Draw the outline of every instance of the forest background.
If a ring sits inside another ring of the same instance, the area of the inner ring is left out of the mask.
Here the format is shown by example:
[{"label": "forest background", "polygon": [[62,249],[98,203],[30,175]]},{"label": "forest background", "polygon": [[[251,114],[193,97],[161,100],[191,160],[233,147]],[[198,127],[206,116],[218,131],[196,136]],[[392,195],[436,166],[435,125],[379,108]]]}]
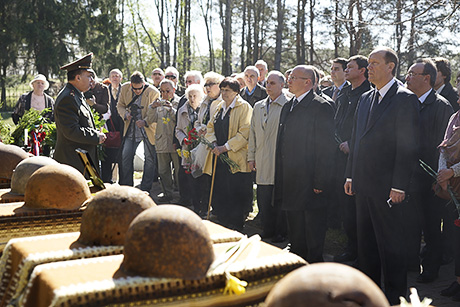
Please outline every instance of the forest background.
[{"label": "forest background", "polygon": [[188,70],[215,71],[226,75],[241,71],[248,65],[253,65],[257,59],[265,59],[270,69],[283,71],[300,63],[312,64],[327,71],[330,65],[329,60],[336,57],[348,57],[358,54],[368,55],[373,48],[379,45],[389,46],[399,53],[401,63],[397,76],[402,77],[417,57],[443,56],[451,60],[453,71],[457,71],[460,67],[458,34],[460,17],[460,0],[274,0],[4,0],[0,2],[0,86],[1,90],[0,109],[4,111],[11,109],[17,99],[18,84],[28,91],[26,84],[34,74],[41,73],[57,83],[65,82],[65,73],[58,68],[62,65],[89,52],[94,52],[93,67],[99,77],[107,77],[109,71],[114,68],[121,69],[126,79],[133,71],[139,70],[148,78],[155,67],[175,66],[182,75]]}]

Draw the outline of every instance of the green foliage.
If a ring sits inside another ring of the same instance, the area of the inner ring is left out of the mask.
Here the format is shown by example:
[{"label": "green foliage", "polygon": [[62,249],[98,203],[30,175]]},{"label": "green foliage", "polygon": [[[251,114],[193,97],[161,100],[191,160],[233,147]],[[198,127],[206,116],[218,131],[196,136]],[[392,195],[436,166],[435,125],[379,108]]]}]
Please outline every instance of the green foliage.
[{"label": "green foliage", "polygon": [[[94,111],[91,107],[90,109],[94,119],[96,130],[101,131],[104,133],[108,133],[108,130],[104,128],[105,122],[107,122],[103,119],[102,119],[98,112]],[[105,151],[103,144],[98,144],[97,147],[97,151],[98,159],[102,161],[104,161],[106,156]]]},{"label": "green foliage", "polygon": [[55,123],[50,123],[44,115],[51,110],[49,109],[45,109],[41,112],[31,108],[25,112],[23,116],[19,121],[11,135],[13,144],[19,146],[23,146],[24,142],[24,131],[26,128],[29,132],[35,129],[38,132],[45,132],[45,137],[44,142],[52,148],[56,147],[55,146],[56,140],[56,128]]},{"label": "green foliage", "polygon": [[12,128],[11,125],[10,125],[5,122],[0,114],[0,142],[2,142],[6,144],[11,144],[13,140],[11,136],[11,132]]}]

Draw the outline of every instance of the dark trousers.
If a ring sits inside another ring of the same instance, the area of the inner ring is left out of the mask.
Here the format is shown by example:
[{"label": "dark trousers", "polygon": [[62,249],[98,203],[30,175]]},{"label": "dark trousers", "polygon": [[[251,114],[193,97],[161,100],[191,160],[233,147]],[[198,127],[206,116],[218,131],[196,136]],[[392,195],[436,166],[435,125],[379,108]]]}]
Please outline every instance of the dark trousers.
[{"label": "dark trousers", "polygon": [[242,230],[247,213],[247,209],[252,202],[253,197],[252,182],[252,178],[251,173],[238,172],[234,174],[230,173],[228,166],[219,159],[217,162],[214,185],[212,204],[213,212],[217,217],[219,221],[223,226],[241,231]]},{"label": "dark trousers", "polygon": [[356,194],[357,216],[358,244],[358,263],[359,269],[369,276],[377,285],[381,285],[381,273],[383,273],[383,278],[385,294],[391,305],[399,304],[399,296],[406,297],[407,287],[407,261],[404,236],[402,205],[403,207],[407,203],[395,204],[390,208],[386,202],[388,198],[388,194],[368,196]]},{"label": "dark trousers", "polygon": [[[104,149],[105,155],[105,160],[101,162],[101,177],[103,181],[103,182],[112,183],[112,170],[113,164],[119,163],[121,160],[121,153],[119,156],[120,149],[118,148],[106,148]],[[120,164],[118,169],[120,170]]]},{"label": "dark trousers", "polygon": [[452,242],[454,242],[454,230],[455,232],[454,219],[458,218],[458,214],[454,204],[450,202],[450,204],[446,206],[442,206],[442,217],[443,221],[442,240],[442,246],[443,254],[445,258],[449,258],[454,257],[454,248]]},{"label": "dark trousers", "polygon": [[266,237],[272,237],[278,235],[285,236],[287,231],[287,223],[285,213],[284,211],[281,211],[280,203],[274,201],[274,185],[257,185],[257,204],[259,209],[259,213],[261,217],[262,225],[262,229]]},{"label": "dark trousers", "polygon": [[181,165],[178,170],[177,169],[178,173],[179,189],[180,199],[179,203],[184,206],[188,206],[187,207],[192,205],[192,193],[191,180],[188,178],[192,175],[185,173],[185,170]]},{"label": "dark trousers", "polygon": [[452,244],[454,247],[454,256],[455,272],[455,276],[460,277],[460,227],[454,226],[453,233],[454,240],[452,243]]},{"label": "dark trousers", "polygon": [[424,237],[425,244],[425,251],[422,258],[421,263],[424,271],[437,273],[441,264],[442,258],[442,236],[441,227],[442,211],[445,206],[446,201],[441,199],[436,196],[431,188],[431,182],[417,194],[420,194],[418,202],[420,208],[421,218],[421,225]]},{"label": "dark trousers", "polygon": [[290,251],[305,259],[308,263],[322,262],[323,260],[324,241],[327,228],[327,218],[326,195],[320,195],[314,195],[315,199],[311,201],[323,203],[325,205],[311,209],[286,211],[288,226],[288,235],[291,246]]}]

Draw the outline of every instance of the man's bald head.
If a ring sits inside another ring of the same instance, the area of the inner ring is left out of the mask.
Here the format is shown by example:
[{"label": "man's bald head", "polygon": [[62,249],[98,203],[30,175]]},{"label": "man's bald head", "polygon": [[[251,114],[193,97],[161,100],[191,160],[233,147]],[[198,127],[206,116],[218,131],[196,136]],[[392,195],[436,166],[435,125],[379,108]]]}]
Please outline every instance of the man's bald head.
[{"label": "man's bald head", "polygon": [[309,65],[297,65],[292,71],[290,75],[288,80],[290,92],[298,97],[312,89],[314,84],[315,76],[314,68]]}]

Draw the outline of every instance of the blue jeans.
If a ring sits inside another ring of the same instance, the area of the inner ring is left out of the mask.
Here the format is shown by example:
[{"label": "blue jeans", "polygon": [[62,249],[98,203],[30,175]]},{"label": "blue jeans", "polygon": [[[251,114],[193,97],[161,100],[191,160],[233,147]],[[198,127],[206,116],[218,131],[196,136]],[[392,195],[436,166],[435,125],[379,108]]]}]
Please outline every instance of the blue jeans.
[{"label": "blue jeans", "polygon": [[[120,179],[119,184],[124,185],[133,186],[134,184],[133,176],[134,170],[134,156],[137,148],[140,142],[137,142],[130,139],[126,138],[123,145],[122,154],[122,161],[120,175]],[[158,175],[156,167],[156,153],[155,146],[151,144],[148,140],[143,142],[144,146],[144,153],[145,157],[144,162],[144,169],[140,189],[144,191],[150,191],[152,184],[154,180]]]}]

